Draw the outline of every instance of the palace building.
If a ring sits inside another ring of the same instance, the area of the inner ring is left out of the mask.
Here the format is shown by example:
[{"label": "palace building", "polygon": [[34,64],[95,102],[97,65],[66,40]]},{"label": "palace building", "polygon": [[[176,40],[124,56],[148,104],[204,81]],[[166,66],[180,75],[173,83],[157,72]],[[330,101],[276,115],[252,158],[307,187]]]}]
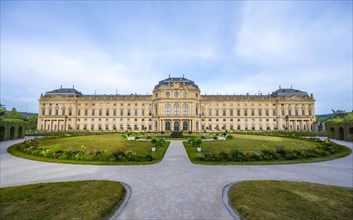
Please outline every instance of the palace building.
[{"label": "palace building", "polygon": [[183,77],[170,77],[161,81],[155,86],[151,95],[85,95],[73,88],[62,88],[47,92],[41,95],[39,101],[38,130],[53,131],[81,130],[94,131],[104,130],[113,131],[179,131],[183,130],[197,132],[203,131],[262,130],[312,130],[315,119],[315,101],[313,95],[296,89],[288,88],[281,88],[267,95],[201,95],[200,89],[193,81]]}]

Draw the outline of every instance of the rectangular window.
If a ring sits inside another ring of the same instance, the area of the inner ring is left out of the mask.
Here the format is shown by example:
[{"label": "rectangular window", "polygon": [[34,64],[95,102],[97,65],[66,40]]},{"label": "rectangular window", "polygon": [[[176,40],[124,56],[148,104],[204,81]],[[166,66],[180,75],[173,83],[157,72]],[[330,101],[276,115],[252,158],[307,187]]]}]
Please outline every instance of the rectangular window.
[{"label": "rectangular window", "polygon": [[266,109],[266,114],[265,112],[266,116],[269,116],[269,111],[270,110]]},{"label": "rectangular window", "polygon": [[240,109],[237,109],[237,116],[240,116]]},{"label": "rectangular window", "polygon": [[179,106],[175,105],[177,106],[174,106],[174,114],[177,115],[179,114]]},{"label": "rectangular window", "polygon": [[49,113],[49,115],[52,115],[52,110],[50,108]]},{"label": "rectangular window", "polygon": [[196,108],[196,116],[198,116],[199,115],[198,108],[197,106]]},{"label": "rectangular window", "polygon": [[262,116],[262,110],[260,108],[258,111],[258,116]]},{"label": "rectangular window", "polygon": [[57,116],[59,111],[59,110],[56,109],[55,112],[56,117]]},{"label": "rectangular window", "polygon": [[188,106],[183,106],[183,115],[187,115],[188,113],[188,111],[186,110],[188,110],[187,107]]},{"label": "rectangular window", "polygon": [[291,110],[288,110],[288,115],[291,116]]},{"label": "rectangular window", "polygon": [[273,109],[272,114],[274,116],[276,116],[276,111],[277,110]]},{"label": "rectangular window", "polygon": [[285,117],[285,110],[283,108],[281,112],[283,117],[284,115]]},{"label": "rectangular window", "polygon": [[77,115],[80,116],[81,114],[81,110],[78,110],[78,111]]},{"label": "rectangular window", "polygon": [[113,116],[116,116],[116,110],[114,108],[113,112]]},{"label": "rectangular window", "polygon": [[106,110],[106,116],[109,116],[109,110]]},{"label": "rectangular window", "polygon": [[251,111],[251,116],[255,116],[255,110],[253,108]]},{"label": "rectangular window", "polygon": [[298,116],[298,110],[295,110],[295,115]]},{"label": "rectangular window", "polygon": [[222,114],[224,116],[226,116],[226,111],[227,110],[223,109]]},{"label": "rectangular window", "polygon": [[69,109],[69,116],[72,116],[72,109]]},{"label": "rectangular window", "polygon": [[309,109],[308,112],[309,116],[313,115],[312,114],[312,110]]},{"label": "rectangular window", "polygon": [[43,108],[42,113],[42,115],[45,115],[45,110]]},{"label": "rectangular window", "polygon": [[244,110],[244,116],[247,116],[248,115],[247,110]]},{"label": "rectangular window", "polygon": [[99,112],[99,116],[102,116],[102,110],[100,108]]},{"label": "rectangular window", "polygon": [[233,116],[233,110],[229,110],[230,117],[231,116]]},{"label": "rectangular window", "polygon": [[219,111],[220,110],[216,109],[216,116],[219,116]]},{"label": "rectangular window", "polygon": [[305,114],[305,110],[302,110],[302,116],[306,115]]},{"label": "rectangular window", "polygon": [[212,110],[210,108],[208,111],[208,115],[211,116],[212,116]]},{"label": "rectangular window", "polygon": [[201,111],[201,116],[205,116],[205,112],[203,108]]},{"label": "rectangular window", "polygon": [[170,115],[170,107],[168,104],[165,108],[165,113],[166,115]]},{"label": "rectangular window", "polygon": [[122,108],[120,111],[120,116],[123,116],[124,114],[124,112]]},{"label": "rectangular window", "polygon": [[[93,108],[92,112],[92,116],[95,116],[95,110]],[[85,110],[85,116],[87,116],[88,112],[88,110]]]},{"label": "rectangular window", "polygon": [[134,116],[138,116],[138,110],[134,110]]},{"label": "rectangular window", "polygon": [[130,110],[127,110],[127,116],[130,116],[131,115]]},{"label": "rectangular window", "polygon": [[65,109],[62,109],[62,115],[65,115]]},{"label": "rectangular window", "polygon": [[141,111],[141,115],[144,116],[145,116],[145,110],[143,108]]},{"label": "rectangular window", "polygon": [[[152,109],[149,109],[149,116],[152,116]],[[149,130],[151,130],[150,128]]]}]

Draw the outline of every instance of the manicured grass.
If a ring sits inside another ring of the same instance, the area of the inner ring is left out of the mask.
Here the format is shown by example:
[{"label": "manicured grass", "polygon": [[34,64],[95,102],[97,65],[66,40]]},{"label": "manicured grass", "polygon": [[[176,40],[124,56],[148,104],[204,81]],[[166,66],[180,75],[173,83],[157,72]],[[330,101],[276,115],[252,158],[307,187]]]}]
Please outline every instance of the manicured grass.
[{"label": "manicured grass", "polygon": [[[320,144],[313,141],[296,139],[292,138],[267,136],[247,135],[233,134],[234,139],[230,140],[222,141],[209,141],[201,143],[202,152],[218,153],[222,151],[229,153],[233,149],[237,149],[243,152],[258,152],[265,149],[265,145],[269,149],[275,149],[279,147],[283,147],[286,149],[298,150],[303,149],[308,149],[316,146]],[[333,159],[343,157],[348,155],[352,152],[350,149],[344,146],[341,146],[338,152],[334,154],[320,157],[290,160],[251,161],[201,161],[197,159],[198,151],[187,142],[183,142],[184,145],[190,159],[194,163],[212,165],[235,165],[250,164],[259,165],[282,164],[296,163],[311,162],[315,162]]]},{"label": "manicured grass", "polygon": [[212,152],[215,151],[219,152],[222,151],[229,151],[232,147],[244,152],[259,151],[264,149],[264,145],[270,149],[274,149],[278,147],[285,147],[291,149],[305,149],[316,146],[317,144],[316,142],[312,142],[296,139],[287,138],[281,137],[261,136],[251,135],[239,135],[233,134],[234,139],[225,141],[208,142],[204,142],[202,145],[203,150]]},{"label": "manicured grass", "polygon": [[331,186],[309,183],[281,181],[246,181],[232,186],[229,191],[228,196],[231,204],[241,216],[247,219],[278,219],[282,220],[287,219],[348,219],[352,219],[353,213],[353,188],[348,188]]},{"label": "manicured grass", "polygon": [[61,149],[80,150],[84,149],[87,151],[94,150],[117,151],[121,151],[125,152],[130,151],[141,155],[145,153],[149,153],[153,157],[153,161],[100,161],[72,160],[56,159],[27,154],[19,150],[18,149],[19,144],[9,147],[8,152],[12,155],[29,159],[42,161],[47,162],[65,163],[80,164],[103,165],[132,165],[149,164],[156,163],[162,160],[169,144],[167,141],[163,146],[159,148],[154,152],[151,151],[152,145],[149,141],[133,141],[123,140],[120,134],[107,134],[105,135],[101,135],[79,136],[60,138],[48,139],[40,139],[40,147],[51,148],[60,147]]},{"label": "manicured grass", "polygon": [[0,219],[66,219],[104,219],[113,213],[117,208],[125,195],[125,189],[120,183],[109,181],[76,181],[74,182],[42,183],[38,184],[1,188],[0,189]]}]

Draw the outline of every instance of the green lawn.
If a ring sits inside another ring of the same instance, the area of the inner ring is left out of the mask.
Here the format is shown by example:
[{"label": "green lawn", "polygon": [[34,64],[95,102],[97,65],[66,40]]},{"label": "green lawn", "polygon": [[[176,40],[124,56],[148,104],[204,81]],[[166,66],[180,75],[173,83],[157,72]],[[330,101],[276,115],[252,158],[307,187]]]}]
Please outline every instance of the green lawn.
[{"label": "green lawn", "polygon": [[244,152],[257,151],[264,149],[263,145],[270,149],[274,149],[278,147],[284,147],[294,149],[304,149],[314,147],[318,143],[295,139],[280,137],[261,136],[251,135],[233,135],[234,139],[225,141],[221,141],[205,142],[202,145],[202,149],[206,151],[218,151],[216,152],[224,151],[228,151],[232,148],[238,149]]},{"label": "green lawn", "polygon": [[106,134],[104,135],[100,135],[78,136],[61,138],[47,139],[39,139],[39,146],[51,149],[59,147],[62,149],[79,150],[83,150],[88,151],[92,150],[109,151],[119,151],[126,152],[131,151],[137,154],[142,155],[146,153],[150,154],[154,160],[150,161],[100,161],[72,160],[56,159],[27,154],[17,149],[19,145],[14,145],[9,148],[8,152],[16,156],[34,160],[49,162],[81,164],[104,165],[126,165],[145,164],[149,164],[156,163],[162,160],[169,144],[167,141],[163,146],[159,148],[154,152],[151,151],[152,145],[149,141],[145,141],[123,140],[120,134]]},{"label": "green lawn", "polygon": [[[319,145],[319,143],[313,141],[282,137],[265,136],[233,134],[234,139],[230,140],[222,141],[206,141],[201,144],[202,153],[203,152],[219,153],[221,151],[229,153],[232,149],[236,149],[246,153],[247,152],[259,152],[267,147],[269,149],[275,149],[279,147],[282,147],[286,149],[296,150],[303,149],[308,149]],[[183,142],[184,145],[190,159],[194,163],[213,165],[226,165],[255,164],[261,165],[272,164],[286,164],[290,163],[313,162],[321,161],[326,160],[343,157],[349,155],[352,151],[348,148],[341,145],[339,152],[331,155],[324,156],[313,158],[309,158],[289,160],[251,161],[201,161],[197,159],[198,151],[187,142]]]},{"label": "green lawn", "polygon": [[278,219],[282,220],[289,219],[343,219],[352,219],[353,215],[353,188],[348,188],[331,186],[309,183],[281,181],[246,181],[232,186],[229,191],[228,196],[232,206],[236,209],[239,214],[246,219]]},{"label": "green lawn", "polygon": [[125,189],[120,183],[109,181],[77,181],[73,182],[45,183],[12,187],[0,188],[0,219],[64,219],[105,219],[117,209],[125,195]]},{"label": "green lawn", "polygon": [[42,140],[40,146],[43,147],[52,147],[59,146],[63,148],[70,148],[74,150],[81,150],[82,146],[86,147],[88,151],[89,150],[100,150],[98,149],[105,150],[113,150],[120,149],[124,151],[130,150],[136,152],[146,152],[151,151],[151,143],[146,141],[127,141],[122,139],[120,134],[108,134],[104,135],[97,135],[81,136],[71,137],[56,139],[50,139]]}]

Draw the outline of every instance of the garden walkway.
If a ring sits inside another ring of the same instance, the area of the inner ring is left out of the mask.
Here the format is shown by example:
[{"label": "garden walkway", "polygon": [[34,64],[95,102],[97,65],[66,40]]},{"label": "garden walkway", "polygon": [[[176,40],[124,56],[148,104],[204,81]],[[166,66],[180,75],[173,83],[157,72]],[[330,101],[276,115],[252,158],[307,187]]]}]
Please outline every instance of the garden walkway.
[{"label": "garden walkway", "polygon": [[[88,180],[88,179],[121,181],[131,186],[132,192],[131,199],[118,219],[228,219],[232,218],[223,204],[221,194],[224,186],[233,182],[245,180],[279,180],[302,181],[341,186],[353,187],[352,178],[353,180],[352,154],[344,158],[324,162],[284,165],[269,165],[211,166],[191,164],[181,141],[172,141],[163,160],[159,164],[135,166],[103,166],[59,164],[34,161],[15,157],[7,153],[6,148],[22,140],[1,142],[0,169],[0,187],[41,182],[54,181]],[[352,148],[353,143],[341,141],[336,142]]]}]

